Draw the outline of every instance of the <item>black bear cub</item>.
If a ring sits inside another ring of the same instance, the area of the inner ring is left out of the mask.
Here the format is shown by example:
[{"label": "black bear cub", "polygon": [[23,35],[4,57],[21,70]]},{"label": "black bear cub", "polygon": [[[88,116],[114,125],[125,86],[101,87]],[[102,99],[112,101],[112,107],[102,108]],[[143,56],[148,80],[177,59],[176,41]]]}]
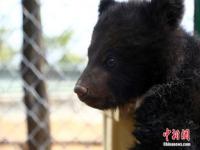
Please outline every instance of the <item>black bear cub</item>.
[{"label": "black bear cub", "polygon": [[93,32],[91,43],[88,49],[88,55],[89,59],[88,64],[77,83],[74,90],[77,94],[80,100],[92,107],[100,109],[114,109],[133,102],[137,103],[137,108],[132,117],[136,120],[136,129],[132,134],[137,138],[138,142],[134,148],[129,149],[134,150],[200,150],[200,42],[194,37],[185,32],[180,26],[180,22],[184,11],[183,0],[156,0],[137,2],[132,1],[128,2],[116,2],[113,0],[101,0],[99,8],[99,18]]}]

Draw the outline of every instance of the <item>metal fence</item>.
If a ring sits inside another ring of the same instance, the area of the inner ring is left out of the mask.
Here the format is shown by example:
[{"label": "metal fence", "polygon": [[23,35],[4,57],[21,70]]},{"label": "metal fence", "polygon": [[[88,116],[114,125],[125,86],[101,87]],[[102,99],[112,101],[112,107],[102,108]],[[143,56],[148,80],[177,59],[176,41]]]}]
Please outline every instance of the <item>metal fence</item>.
[{"label": "metal fence", "polygon": [[[0,150],[24,149],[37,150],[45,150],[52,149],[58,150],[62,149],[77,150],[87,149],[98,150],[102,149],[102,117],[101,113],[86,106],[78,101],[73,92],[73,86],[81,71],[82,65],[85,62],[84,57],[80,58],[66,51],[66,47],[74,33],[70,31],[63,31],[59,36],[48,37],[44,34],[41,13],[42,9],[48,2],[36,0],[11,0],[4,1],[0,1],[1,8],[0,15],[0,25]],[[52,15],[52,22],[56,19]],[[57,13],[57,17],[62,16]],[[56,27],[59,28],[59,23]]]}]

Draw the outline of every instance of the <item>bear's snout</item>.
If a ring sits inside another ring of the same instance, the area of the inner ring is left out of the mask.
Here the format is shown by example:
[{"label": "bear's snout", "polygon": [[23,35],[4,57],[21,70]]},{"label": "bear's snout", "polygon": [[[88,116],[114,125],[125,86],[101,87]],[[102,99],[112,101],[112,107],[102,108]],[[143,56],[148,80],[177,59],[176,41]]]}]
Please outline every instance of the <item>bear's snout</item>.
[{"label": "bear's snout", "polygon": [[74,91],[79,97],[87,95],[87,93],[88,89],[85,87],[81,85],[77,84],[76,83],[74,90]]},{"label": "bear's snout", "polygon": [[110,89],[108,85],[109,73],[107,72],[103,69],[95,66],[91,67],[93,65],[88,65],[80,76],[76,84],[75,83],[74,91],[77,95],[80,100],[90,106],[94,108],[103,109],[107,108],[107,105],[109,105],[113,104],[114,100],[114,98]]}]

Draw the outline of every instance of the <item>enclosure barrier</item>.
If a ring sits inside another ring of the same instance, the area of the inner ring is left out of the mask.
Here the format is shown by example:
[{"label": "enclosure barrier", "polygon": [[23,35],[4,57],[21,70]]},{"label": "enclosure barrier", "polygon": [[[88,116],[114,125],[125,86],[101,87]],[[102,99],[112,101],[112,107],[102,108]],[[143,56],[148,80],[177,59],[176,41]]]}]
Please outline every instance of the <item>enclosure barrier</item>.
[{"label": "enclosure barrier", "polygon": [[28,139],[28,145],[30,150],[49,150],[51,142],[50,138],[49,119],[49,110],[47,94],[44,81],[45,79],[42,72],[42,66],[44,61],[42,53],[42,31],[40,15],[40,6],[39,1],[33,0],[22,0],[23,16],[23,46],[22,51],[23,54],[21,66],[21,72],[23,80],[24,86],[24,102],[26,106],[27,111]]},{"label": "enclosure barrier", "polygon": [[[49,35],[50,30],[43,31],[43,26],[46,22],[47,12],[42,10],[45,8],[50,8],[54,1],[42,0],[9,0],[0,2],[2,7],[0,14],[0,84],[0,150],[62,150],[78,150],[82,149],[87,150],[98,150],[102,149],[103,134],[102,130],[103,126],[101,113],[88,107],[79,101],[73,91],[73,87],[81,71],[79,64],[70,64],[60,58],[53,63],[49,56],[53,53],[59,53],[64,59],[68,58],[66,47],[68,47],[68,42],[70,38],[71,32],[67,32],[69,27],[67,25],[63,32],[53,35]],[[74,0],[68,1],[64,1],[55,2],[59,5],[53,7],[58,10],[60,7],[69,8],[68,3],[73,3]],[[59,29],[60,25],[55,23],[55,29]],[[56,12],[59,19],[61,12]],[[53,17],[49,21],[55,21]],[[94,118],[92,122],[90,118]],[[64,45],[59,46],[60,43]]]}]

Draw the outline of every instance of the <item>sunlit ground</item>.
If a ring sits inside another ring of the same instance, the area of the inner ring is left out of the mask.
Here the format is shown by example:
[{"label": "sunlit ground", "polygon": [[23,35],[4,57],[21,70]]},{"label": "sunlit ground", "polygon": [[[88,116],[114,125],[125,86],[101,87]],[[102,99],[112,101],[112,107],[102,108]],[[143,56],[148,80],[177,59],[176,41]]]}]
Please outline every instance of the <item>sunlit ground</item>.
[{"label": "sunlit ground", "polygon": [[[75,95],[72,91],[75,81],[67,82],[55,82],[49,82],[48,87],[50,100],[50,120],[51,132],[53,144],[52,146],[53,150],[92,150],[102,150],[102,137],[103,135],[102,116],[101,112],[90,108],[79,102]],[[0,145],[0,150],[12,150],[25,149],[24,143],[27,139],[26,114],[25,108],[23,104],[22,98],[22,94],[18,88],[21,82],[17,81],[13,83],[9,90],[9,84],[5,85],[1,85],[0,103],[0,141],[2,142]],[[7,88],[7,93],[2,94],[3,89],[6,90]],[[15,85],[15,87],[12,86]],[[22,147],[19,146],[22,145]]]}]

